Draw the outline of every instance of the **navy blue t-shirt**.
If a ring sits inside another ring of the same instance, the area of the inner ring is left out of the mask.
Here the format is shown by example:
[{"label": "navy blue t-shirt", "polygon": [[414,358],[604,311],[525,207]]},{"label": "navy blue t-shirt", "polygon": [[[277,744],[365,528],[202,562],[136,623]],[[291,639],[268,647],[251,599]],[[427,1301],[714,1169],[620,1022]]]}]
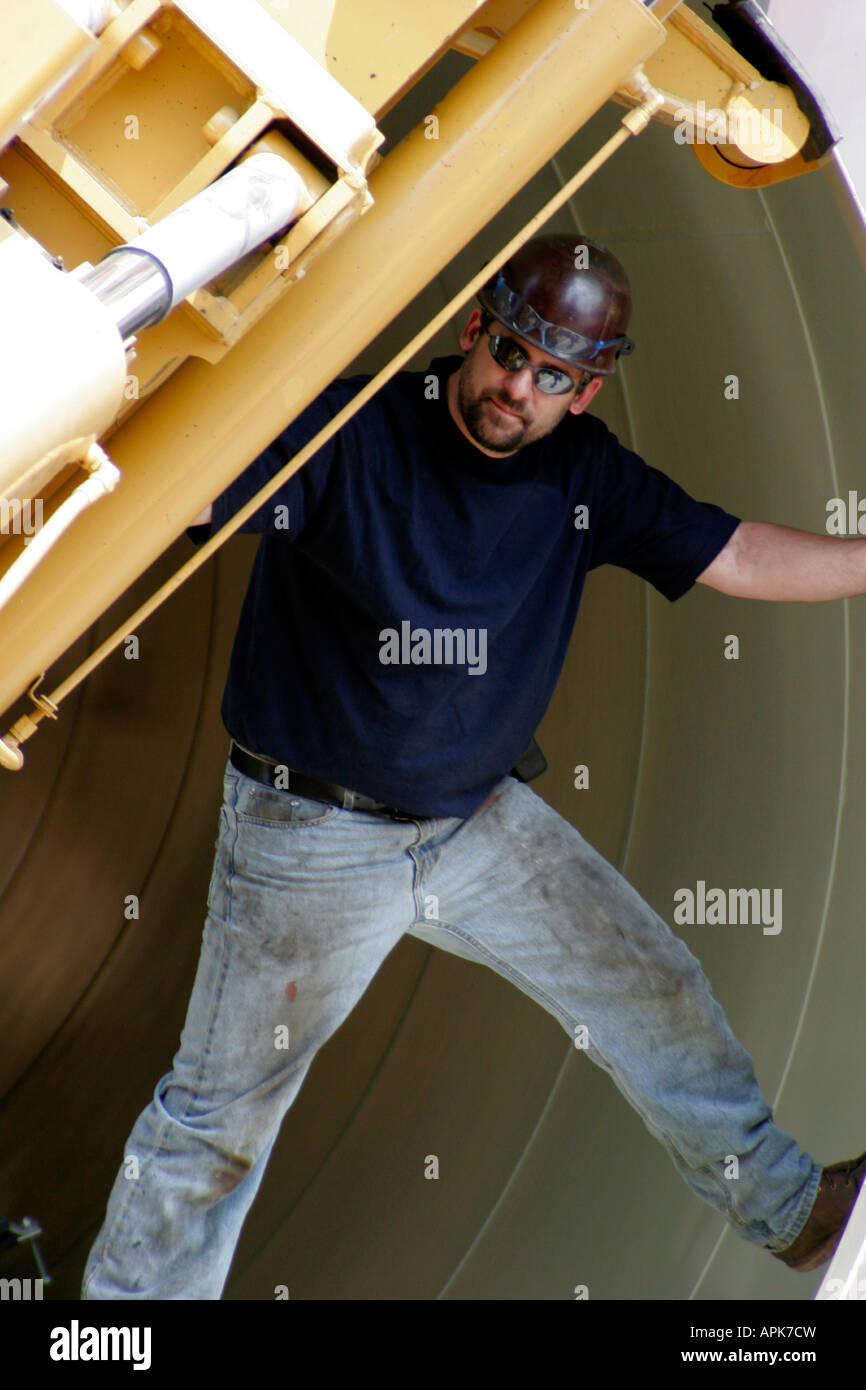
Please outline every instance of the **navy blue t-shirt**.
[{"label": "navy blue t-shirt", "polygon": [[[649,581],[672,602],[684,594],[725,545],[741,519],[717,506],[692,499],[679,485],[623,446],[598,417],[568,414],[549,435],[509,456],[491,459],[466,440],[447,410],[446,380],[463,358],[436,358],[425,372],[400,372],[239,529],[262,534],[239,621],[221,710],[229,734],[252,752],[420,815],[468,816],[519,759],[545,713],[566,655],[587,571],[604,563],[621,565]],[[187,532],[197,542],[219,528],[370,379],[364,375],[335,380],[214,502],[211,526]]]}]

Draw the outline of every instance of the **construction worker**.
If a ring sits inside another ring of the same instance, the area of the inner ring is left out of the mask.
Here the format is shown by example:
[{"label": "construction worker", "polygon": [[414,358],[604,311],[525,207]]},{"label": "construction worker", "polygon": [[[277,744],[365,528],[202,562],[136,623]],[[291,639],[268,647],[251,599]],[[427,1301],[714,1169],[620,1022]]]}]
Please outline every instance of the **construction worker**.
[{"label": "construction worker", "polygon": [[[524,245],[485,286],[459,340],[466,356],[436,358],[425,372],[400,372],[240,529],[262,533],[237,631],[221,709],[231,744],[199,966],[177,1055],[134,1127],[84,1274],[83,1298],[218,1299],[281,1123],[318,1051],[353,1009],[389,952],[406,932],[491,967],[548,1010],[623,1092],[694,1192],[718,1210],[740,1236],[801,1271],[830,1259],[866,1170],[866,1156],[824,1168],[776,1126],[747,1054],[732,1032],[696,957],[621,875],[529,786],[523,756],[551,698],[568,647],[586,573],[606,561],[629,568],[674,602],[697,581],[741,597],[818,600],[866,591],[866,574],[853,576],[843,540],[741,519],[688,493],[619,442],[587,408],[632,342],[627,336],[632,296],[625,270],[611,253],[585,237],[544,236]],[[366,377],[334,381],[192,525],[193,540],[221,526],[357,392]]]}]

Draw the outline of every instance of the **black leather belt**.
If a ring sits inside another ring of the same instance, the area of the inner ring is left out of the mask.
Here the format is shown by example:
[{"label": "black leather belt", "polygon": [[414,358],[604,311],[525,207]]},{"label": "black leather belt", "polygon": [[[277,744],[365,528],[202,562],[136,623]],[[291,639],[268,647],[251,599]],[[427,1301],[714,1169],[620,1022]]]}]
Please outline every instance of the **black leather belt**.
[{"label": "black leather belt", "polygon": [[341,807],[345,809],[375,812],[397,819],[416,820],[429,818],[401,810],[336,784],[301,773],[248,752],[233,741],[230,750],[230,761],[237,770],[258,781],[275,789],[294,793]]}]

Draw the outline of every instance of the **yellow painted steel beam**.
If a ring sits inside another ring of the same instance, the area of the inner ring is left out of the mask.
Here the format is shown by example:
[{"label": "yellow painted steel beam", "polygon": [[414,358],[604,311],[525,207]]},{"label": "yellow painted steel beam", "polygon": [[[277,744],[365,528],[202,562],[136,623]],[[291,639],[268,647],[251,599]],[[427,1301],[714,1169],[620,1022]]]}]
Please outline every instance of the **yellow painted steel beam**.
[{"label": "yellow painted steel beam", "polygon": [[67,533],[0,616],[0,709],[4,710],[149,566],[203,508],[342,370],[613,93],[664,39],[664,30],[639,0],[595,0],[588,12],[577,10],[571,0],[540,0],[524,19],[452,89],[438,107],[439,140],[429,140],[423,124],[386,157],[370,179],[376,205],[312,264],[299,282],[218,365],[190,360],[111,438],[111,455],[124,474],[120,487]]},{"label": "yellow painted steel beam", "polygon": [[271,16],[279,21],[336,80],[377,117],[387,111],[410,84],[422,75],[451,44],[455,34],[470,24],[474,13],[482,7],[483,0],[349,0],[311,0],[299,4],[292,0],[260,0]]},{"label": "yellow painted steel beam", "polygon": [[[824,161],[806,162],[799,153],[808,138],[809,122],[790,87],[768,81],[733,46],[679,0],[664,0],[653,7],[654,17],[665,22],[667,41],[646,64],[646,77],[666,98],[652,119],[677,129],[679,142],[690,144],[703,168],[721,181],[742,188],[759,187],[808,172]],[[472,26],[455,37],[453,48],[476,59],[488,53],[525,12],[533,0],[488,0],[473,17]],[[642,101],[640,91],[625,86],[614,95],[622,104],[632,106]]]},{"label": "yellow painted steel beam", "polygon": [[646,65],[646,77],[667,99],[653,119],[680,128],[680,135],[694,135],[689,144],[709,144],[731,162],[747,167],[782,164],[797,155],[809,135],[809,122],[789,87],[765,80],[756,68],[690,10],[680,6],[667,21],[668,40]]},{"label": "yellow painted steel beam", "polygon": [[[517,233],[458,292],[396,355],[351,398],[348,402],[215,533],[119,627],[50,693],[35,693],[38,679],[29,692],[36,708],[20,717],[0,741],[0,766],[15,771],[24,764],[19,746],[34,734],[42,717],[56,718],[59,703],[120,645],[127,635],[162,604],[329,440],[469,301],[489,277],[550,219],[629,138],[645,129],[662,97],[648,86],[645,104],[623,116],[621,126],[604,144]],[[100,465],[118,472],[103,454]]]},{"label": "yellow painted steel beam", "polygon": [[96,48],[96,40],[51,0],[4,0],[0,12],[0,148],[13,136],[20,121],[46,93],[51,91],[67,75],[73,74]]}]

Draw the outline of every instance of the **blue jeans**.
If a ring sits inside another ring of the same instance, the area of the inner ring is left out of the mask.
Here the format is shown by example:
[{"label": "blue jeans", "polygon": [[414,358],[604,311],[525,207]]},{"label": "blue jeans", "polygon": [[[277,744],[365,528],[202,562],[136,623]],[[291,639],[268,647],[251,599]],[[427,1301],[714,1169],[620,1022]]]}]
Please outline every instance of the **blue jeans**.
[{"label": "blue jeans", "polygon": [[541,1005],[610,1077],[668,1152],[690,1189],[720,1212],[743,1239],[776,1251],[799,1235],[816,1197],[822,1167],[775,1124],[757,1083],[750,1057],[733,1034],[695,956],[626,880],[532,789],[508,775],[472,817],[401,820],[337,807],[264,786],[227,764],[200,960],[178,1051],[129,1136],[103,1224],[88,1257],[82,1292],[84,1299],[220,1299],[246,1215],[255,1197],[284,1115],[297,1095],[316,1054],[353,1009],[388,954],[405,932],[494,969]]}]

